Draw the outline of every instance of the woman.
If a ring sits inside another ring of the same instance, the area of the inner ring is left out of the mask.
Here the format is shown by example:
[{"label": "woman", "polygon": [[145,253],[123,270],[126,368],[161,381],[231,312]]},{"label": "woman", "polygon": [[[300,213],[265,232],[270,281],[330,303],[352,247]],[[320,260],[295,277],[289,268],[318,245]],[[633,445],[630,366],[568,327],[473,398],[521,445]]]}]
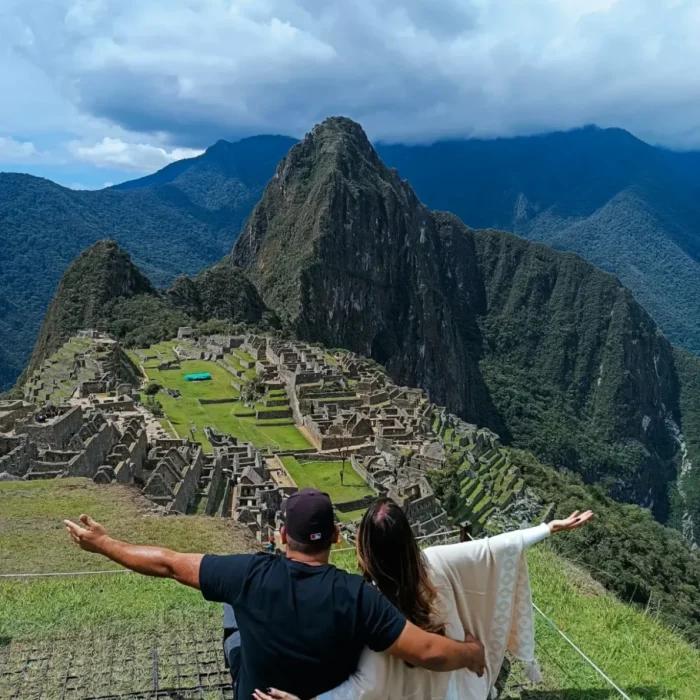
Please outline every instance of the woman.
[{"label": "woman", "polygon": [[[362,518],[356,545],[358,565],[364,577],[379,588],[410,621],[428,631],[462,640],[470,632],[486,645],[487,672],[481,679],[466,669],[448,674],[434,673],[411,667],[386,655],[364,650],[357,672],[339,687],[320,696],[319,700],[389,700],[409,698],[413,700],[436,700],[440,698],[485,700],[494,684],[507,647],[513,655],[529,664],[534,681],[539,672],[534,661],[534,627],[528,575],[523,551],[553,533],[577,529],[593,517],[592,511],[575,512],[568,518],[531,528],[471,542],[420,549],[403,510],[388,497],[374,501]],[[299,700],[275,688],[266,692],[256,691],[255,700]]]}]

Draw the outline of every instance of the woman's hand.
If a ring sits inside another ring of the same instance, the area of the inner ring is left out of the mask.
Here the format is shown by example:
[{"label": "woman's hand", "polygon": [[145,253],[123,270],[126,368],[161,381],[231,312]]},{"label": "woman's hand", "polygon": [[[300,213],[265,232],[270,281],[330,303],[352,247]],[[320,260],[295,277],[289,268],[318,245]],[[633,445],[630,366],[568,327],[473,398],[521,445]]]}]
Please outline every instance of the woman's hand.
[{"label": "woman's hand", "polygon": [[269,688],[267,693],[263,693],[262,691],[255,689],[253,696],[256,700],[300,700],[298,697],[292,694],[272,688]]},{"label": "woman's hand", "polygon": [[578,528],[590,521],[593,516],[593,512],[589,510],[584,512],[576,511],[567,518],[563,520],[556,520],[552,521],[548,524],[551,535],[559,532],[573,530]]}]

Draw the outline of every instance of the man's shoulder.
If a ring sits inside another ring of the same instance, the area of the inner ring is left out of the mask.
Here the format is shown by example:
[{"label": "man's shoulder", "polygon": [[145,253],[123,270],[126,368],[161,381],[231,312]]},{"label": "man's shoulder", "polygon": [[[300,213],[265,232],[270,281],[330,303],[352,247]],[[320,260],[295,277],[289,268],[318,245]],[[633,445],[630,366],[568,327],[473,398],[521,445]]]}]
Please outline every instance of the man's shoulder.
[{"label": "man's shoulder", "polygon": [[367,589],[372,589],[372,587],[360,574],[351,573],[333,566],[332,569],[337,582],[354,592],[358,594]]}]

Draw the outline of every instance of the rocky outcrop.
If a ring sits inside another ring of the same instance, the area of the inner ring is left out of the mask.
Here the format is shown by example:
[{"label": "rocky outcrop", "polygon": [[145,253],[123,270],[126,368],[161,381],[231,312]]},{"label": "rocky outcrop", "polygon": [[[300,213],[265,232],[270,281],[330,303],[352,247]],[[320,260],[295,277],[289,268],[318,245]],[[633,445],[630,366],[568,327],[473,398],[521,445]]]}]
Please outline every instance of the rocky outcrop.
[{"label": "rocky outcrop", "polygon": [[205,270],[193,279],[183,276],[179,277],[168,291],[167,296],[172,305],[183,310],[196,320],[204,320],[215,319],[229,321],[233,323],[265,324],[275,328],[279,323],[275,314],[267,308],[256,288],[246,277],[243,271],[233,265],[227,259]]},{"label": "rocky outcrop", "polygon": [[329,119],[293,148],[282,162],[232,252],[232,261],[245,269],[265,300],[301,337],[369,355],[386,365],[391,375],[402,384],[421,384],[435,400],[466,416],[480,415],[492,424],[498,422],[478,368],[481,341],[476,319],[484,307],[484,293],[478,277],[472,241],[454,234],[453,227],[465,228],[454,218],[437,218],[420,203],[409,186],[383,165],[361,128],[349,119]]}]

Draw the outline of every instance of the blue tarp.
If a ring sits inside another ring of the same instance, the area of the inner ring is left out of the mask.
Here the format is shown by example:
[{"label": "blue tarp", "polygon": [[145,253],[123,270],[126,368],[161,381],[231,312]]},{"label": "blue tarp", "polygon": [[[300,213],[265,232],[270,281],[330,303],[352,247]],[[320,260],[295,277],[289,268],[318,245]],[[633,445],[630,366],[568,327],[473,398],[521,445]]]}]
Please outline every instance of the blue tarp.
[{"label": "blue tarp", "polygon": [[200,381],[211,380],[212,378],[211,374],[207,373],[196,373],[194,374],[188,374],[184,376],[185,381]]}]

